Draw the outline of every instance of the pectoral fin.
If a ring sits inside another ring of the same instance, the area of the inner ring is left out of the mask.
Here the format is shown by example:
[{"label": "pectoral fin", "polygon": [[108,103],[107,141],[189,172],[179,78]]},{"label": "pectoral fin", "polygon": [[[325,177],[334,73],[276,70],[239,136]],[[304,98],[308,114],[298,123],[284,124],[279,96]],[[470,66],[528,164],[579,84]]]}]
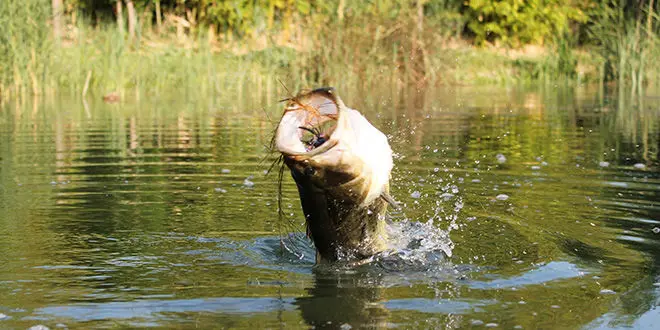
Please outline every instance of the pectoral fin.
[{"label": "pectoral fin", "polygon": [[387,193],[386,192],[382,192],[380,196],[380,197],[393,207],[394,209],[399,210],[400,210],[400,208],[399,203],[394,200],[394,198]]}]

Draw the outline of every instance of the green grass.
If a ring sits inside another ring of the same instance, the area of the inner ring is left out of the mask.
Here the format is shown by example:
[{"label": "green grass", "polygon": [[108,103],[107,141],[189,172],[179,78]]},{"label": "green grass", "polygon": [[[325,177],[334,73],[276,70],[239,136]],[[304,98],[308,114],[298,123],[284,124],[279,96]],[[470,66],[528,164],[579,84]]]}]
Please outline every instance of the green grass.
[{"label": "green grass", "polygon": [[[39,95],[65,92],[82,95],[88,82],[88,94],[97,97],[110,93],[118,93],[122,99],[151,95],[166,97],[176,94],[190,99],[210,97],[234,93],[238,98],[274,88],[279,78],[290,90],[321,85],[332,85],[355,90],[368,90],[376,86],[388,85],[398,89],[446,85],[504,85],[541,82],[548,84],[560,80],[574,82],[606,81],[608,68],[618,60],[617,78],[631,83],[633,89],[658,82],[658,39],[653,31],[643,40],[626,28],[614,34],[601,33],[595,57],[591,49],[578,50],[568,34],[550,43],[545,51],[534,55],[511,55],[507,49],[492,47],[476,47],[452,33],[443,33],[451,24],[440,19],[423,21],[424,29],[419,29],[419,17],[413,8],[406,9],[394,17],[371,17],[366,25],[363,15],[342,20],[313,13],[306,17],[299,17],[300,32],[277,30],[266,35],[267,42],[259,42],[259,36],[220,37],[220,45],[209,44],[205,29],[200,27],[188,33],[182,42],[170,25],[159,35],[149,21],[141,19],[137,39],[129,43],[126,34],[121,32],[111,20],[93,24],[79,17],[75,25],[68,25],[67,35],[61,43],[53,41],[48,23],[50,18],[49,1],[43,0],[10,1],[0,1],[0,54],[4,60],[0,64],[0,101],[32,94]],[[611,22],[603,19],[601,28],[605,31]],[[282,34],[290,35],[285,43]]]},{"label": "green grass", "polygon": [[42,86],[43,77],[47,75],[49,57],[51,53],[52,43],[46,23],[51,16],[49,4],[42,0],[26,0],[21,2],[15,1],[0,1],[0,60],[0,98],[4,99],[11,89],[16,93],[24,94],[29,92],[38,93]]}]

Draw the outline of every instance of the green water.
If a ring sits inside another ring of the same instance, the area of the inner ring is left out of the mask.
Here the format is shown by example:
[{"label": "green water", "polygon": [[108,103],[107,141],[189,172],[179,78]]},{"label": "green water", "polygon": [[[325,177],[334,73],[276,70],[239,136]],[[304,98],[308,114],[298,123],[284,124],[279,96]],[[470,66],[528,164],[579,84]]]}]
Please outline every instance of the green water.
[{"label": "green water", "polygon": [[122,328],[145,327],[180,328],[487,328],[651,328],[660,321],[656,307],[660,302],[660,96],[631,97],[625,93],[586,88],[544,88],[488,89],[441,87],[422,92],[379,91],[339,92],[346,104],[359,110],[387,135],[396,154],[392,183],[393,196],[405,206],[392,217],[398,222],[429,222],[449,235],[453,244],[452,257],[445,261],[418,259],[416,263],[392,265],[377,263],[355,268],[314,267],[313,250],[306,241],[289,239],[292,251],[282,251],[279,236],[304,229],[296,188],[287,174],[283,183],[282,219],[278,218],[277,174],[264,175],[271,161],[266,152],[280,108],[274,92],[259,98],[246,89],[237,97],[229,92],[215,100],[183,102],[176,98],[126,97],[121,104],[105,104],[90,96],[87,104],[67,95],[4,104],[0,112],[0,329],[22,329],[41,324],[52,328]]}]

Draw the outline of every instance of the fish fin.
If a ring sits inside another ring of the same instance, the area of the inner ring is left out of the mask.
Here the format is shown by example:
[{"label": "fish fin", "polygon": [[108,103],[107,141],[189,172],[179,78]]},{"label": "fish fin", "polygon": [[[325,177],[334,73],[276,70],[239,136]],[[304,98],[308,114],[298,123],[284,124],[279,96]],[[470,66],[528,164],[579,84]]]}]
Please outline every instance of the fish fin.
[{"label": "fish fin", "polygon": [[394,209],[399,210],[400,210],[400,205],[396,200],[395,202],[394,198],[387,193],[386,192],[382,192],[380,196],[380,197],[393,207]]}]

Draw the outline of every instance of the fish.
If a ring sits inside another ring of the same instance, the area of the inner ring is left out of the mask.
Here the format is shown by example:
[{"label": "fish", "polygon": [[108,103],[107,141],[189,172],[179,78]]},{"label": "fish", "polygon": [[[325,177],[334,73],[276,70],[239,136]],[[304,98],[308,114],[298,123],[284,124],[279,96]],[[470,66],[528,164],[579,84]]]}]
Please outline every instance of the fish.
[{"label": "fish", "polygon": [[316,263],[365,260],[388,249],[387,213],[389,206],[398,206],[390,194],[389,185],[393,163],[392,151],[386,135],[373,126],[359,111],[347,107],[331,86],[301,92],[295,96],[285,99],[286,105],[274,136],[274,146],[281,155],[297,187],[306,225],[307,236],[311,239],[316,249]]}]

